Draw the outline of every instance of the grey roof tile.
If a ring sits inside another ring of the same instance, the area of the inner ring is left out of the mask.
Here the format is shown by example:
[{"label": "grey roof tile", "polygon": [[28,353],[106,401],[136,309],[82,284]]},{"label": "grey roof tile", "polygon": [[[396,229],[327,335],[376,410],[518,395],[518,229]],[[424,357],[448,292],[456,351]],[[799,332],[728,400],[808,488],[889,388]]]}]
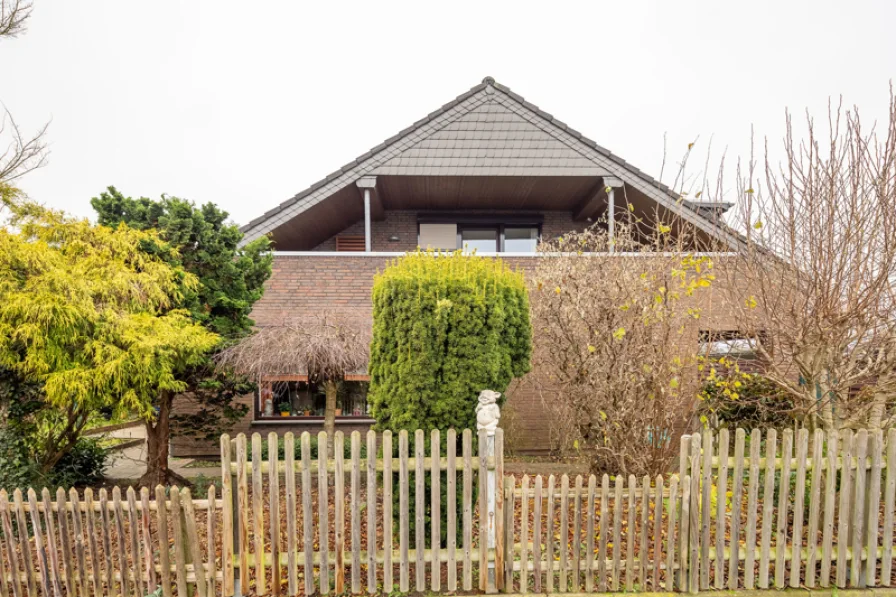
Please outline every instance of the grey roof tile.
[{"label": "grey roof tile", "polygon": [[[454,174],[508,174],[508,168],[524,173],[537,171],[560,175],[590,172],[602,173],[604,166],[626,171],[625,182],[633,175],[641,180],[630,182],[672,209],[676,209],[677,196],[671,189],[647,175],[506,87],[486,77],[483,82],[449,102],[288,200],[242,227],[247,242],[272,230],[278,225],[351,183],[362,173],[421,174],[445,173],[444,159],[449,156],[454,165],[448,167]],[[741,242],[730,231],[703,217],[705,210],[684,202],[701,227],[714,234],[727,235],[734,243]],[[415,147],[428,150],[420,157],[408,157],[414,164],[406,167],[403,154]],[[533,158],[529,152],[521,152],[523,148],[535,149]]]}]

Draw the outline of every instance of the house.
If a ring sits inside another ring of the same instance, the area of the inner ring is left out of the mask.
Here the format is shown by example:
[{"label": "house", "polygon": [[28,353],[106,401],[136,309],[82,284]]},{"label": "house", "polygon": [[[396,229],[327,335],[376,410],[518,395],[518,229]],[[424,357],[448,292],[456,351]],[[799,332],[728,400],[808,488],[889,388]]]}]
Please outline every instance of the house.
[{"label": "house", "polygon": [[[675,213],[706,238],[733,250],[742,241],[719,221],[728,205],[683,201],[668,188],[488,76],[481,83],[243,227],[246,242],[266,234],[274,240],[275,256],[272,276],[252,315],[258,326],[275,326],[299,315],[327,311],[370,319],[373,275],[395,257],[422,246],[437,249],[475,248],[479,254],[500,254],[513,267],[531,271],[538,257],[538,241],[580,229],[630,206],[636,212],[650,218],[657,208]],[[245,399],[251,406],[249,413],[232,431],[319,431],[322,424],[323,392],[299,372],[264,381],[258,394]],[[548,424],[538,394],[524,380],[507,392],[521,440],[520,449],[535,451],[547,449]],[[368,428],[373,421],[368,417],[365,394],[367,378],[363,371],[347,377],[339,397],[337,427],[346,431]],[[180,437],[172,447],[176,454],[201,452],[198,443]]]}]

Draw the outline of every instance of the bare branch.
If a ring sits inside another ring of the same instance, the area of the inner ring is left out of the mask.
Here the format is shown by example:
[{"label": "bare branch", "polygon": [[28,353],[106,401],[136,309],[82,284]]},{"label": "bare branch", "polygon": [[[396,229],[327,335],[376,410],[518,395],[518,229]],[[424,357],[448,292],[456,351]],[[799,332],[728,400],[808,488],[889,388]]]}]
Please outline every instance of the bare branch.
[{"label": "bare branch", "polygon": [[45,165],[47,160],[48,151],[45,136],[50,123],[42,126],[37,132],[30,136],[23,135],[19,127],[9,111],[4,105],[3,113],[0,117],[0,144],[6,136],[10,138],[5,147],[0,154],[0,183],[10,183],[30,172]]},{"label": "bare branch", "polygon": [[0,0],[0,39],[6,37],[13,38],[25,31],[27,22],[31,15],[33,8],[33,3],[29,0]]}]

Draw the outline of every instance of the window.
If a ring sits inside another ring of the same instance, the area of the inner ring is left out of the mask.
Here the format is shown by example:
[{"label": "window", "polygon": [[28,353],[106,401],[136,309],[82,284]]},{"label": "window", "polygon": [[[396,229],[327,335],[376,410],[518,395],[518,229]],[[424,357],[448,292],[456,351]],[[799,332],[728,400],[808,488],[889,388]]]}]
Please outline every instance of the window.
[{"label": "window", "polygon": [[537,227],[504,227],[504,241],[503,252],[509,252],[534,253],[537,248],[539,236]]},{"label": "window", "polygon": [[461,246],[464,251],[472,253],[474,251],[479,253],[486,252],[498,252],[499,231],[497,227],[465,227],[460,230]]},{"label": "window", "polygon": [[[300,381],[270,381],[262,384],[259,391],[258,418],[323,418],[325,413],[326,399],[324,385],[316,382]],[[337,391],[336,418],[368,418],[367,393],[368,382],[364,381],[342,381]]]},{"label": "window", "polygon": [[453,251],[457,249],[457,224],[453,223],[419,223],[419,231],[418,244],[422,249],[445,250]]},{"label": "window", "polygon": [[755,360],[757,356],[757,351],[759,339],[746,336],[737,331],[702,331],[700,335],[700,353],[709,358],[716,359],[724,357],[742,360]]}]

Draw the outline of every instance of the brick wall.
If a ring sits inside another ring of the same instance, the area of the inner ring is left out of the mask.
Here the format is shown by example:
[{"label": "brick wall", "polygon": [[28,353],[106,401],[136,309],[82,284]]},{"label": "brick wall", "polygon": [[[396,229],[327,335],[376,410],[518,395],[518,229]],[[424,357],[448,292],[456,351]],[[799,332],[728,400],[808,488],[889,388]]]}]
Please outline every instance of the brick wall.
[{"label": "brick wall", "polygon": [[[252,315],[258,325],[275,325],[296,317],[321,311],[338,312],[370,318],[372,309],[370,296],[374,274],[385,267],[392,258],[347,253],[339,256],[282,255],[275,257],[272,276],[267,284],[264,296],[255,306]],[[514,383],[508,391],[508,406],[511,412],[513,441],[516,449],[526,452],[536,452],[548,450],[552,426],[542,406],[544,387],[536,382],[546,378],[545,372],[534,371],[525,378]],[[708,329],[736,329],[736,324],[725,305],[721,291],[710,290],[701,305],[705,310],[702,318]],[[228,432],[267,432],[273,430],[283,434],[286,430],[283,425],[264,425],[253,424],[251,412]],[[511,257],[504,260],[512,267],[527,272],[533,271],[539,259],[535,257]],[[190,438],[179,438],[174,452],[179,455],[188,455],[202,449]],[[296,424],[292,431],[319,431],[319,426]],[[252,396],[244,399],[251,405]],[[630,257],[622,259],[644,259]]]}]

